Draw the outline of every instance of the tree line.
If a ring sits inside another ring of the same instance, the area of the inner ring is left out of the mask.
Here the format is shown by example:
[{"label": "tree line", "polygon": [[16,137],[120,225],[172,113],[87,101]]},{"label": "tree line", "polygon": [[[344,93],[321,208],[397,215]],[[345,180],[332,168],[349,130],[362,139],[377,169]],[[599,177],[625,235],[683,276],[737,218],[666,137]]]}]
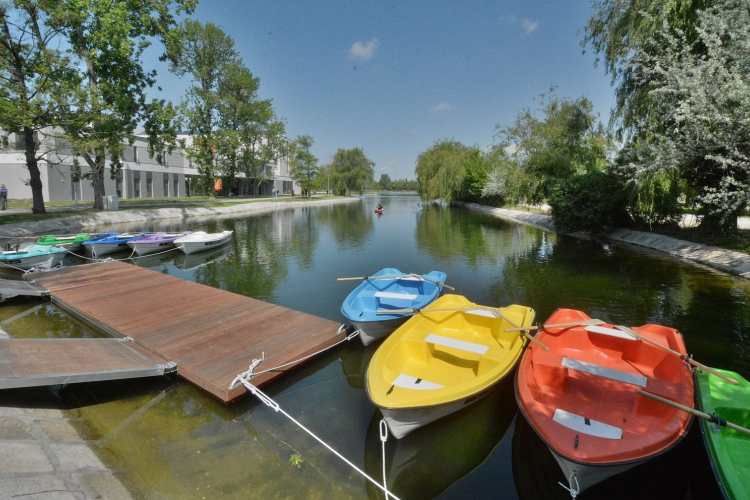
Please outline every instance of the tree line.
[{"label": "tree line", "polygon": [[[271,99],[261,99],[258,94],[260,81],[244,64],[231,38],[219,26],[190,19],[198,0],[152,0],[148,1],[86,0],[51,2],[44,0],[12,0],[0,2],[0,128],[4,133],[2,147],[9,147],[8,133],[21,136],[35,213],[45,213],[39,161],[58,162],[66,154],[73,159],[73,180],[90,179],[94,190],[94,209],[103,209],[105,167],[107,159],[112,180],[123,167],[124,148],[132,142],[136,127],[142,127],[148,139],[148,155],[160,162],[176,147],[181,147],[198,168],[200,186],[204,192],[213,193],[216,178],[230,187],[238,177],[252,183],[250,190],[257,195],[261,183],[273,178],[267,167],[285,156],[306,193],[318,187],[323,173],[332,191],[342,194],[363,190],[372,181],[374,165],[359,148],[338,151],[330,165],[318,168],[317,159],[309,152],[314,140],[305,134],[292,141],[285,138],[286,122],[275,114]],[[147,91],[157,85],[157,72],[143,68],[142,53],[154,44],[161,48],[160,60],[168,63],[171,73],[191,80],[183,99],[175,104],[163,99],[147,99]],[[188,133],[189,139],[178,140],[178,132]]]},{"label": "tree line", "polygon": [[700,229],[708,234],[728,234],[737,231],[737,216],[746,211],[750,200],[750,39],[750,8],[745,0],[694,0],[686,3],[667,0],[595,0],[591,16],[583,31],[582,48],[594,50],[612,81],[616,103],[606,126],[593,113],[593,105],[584,97],[576,99],[558,97],[554,90],[541,96],[539,108],[521,110],[512,126],[496,126],[495,144],[485,149],[443,139],[418,156],[416,170],[419,193],[428,199],[469,200],[495,204],[550,204],[555,224],[562,230],[596,233],[612,226],[654,227],[677,225],[685,208],[694,208],[701,217]]}]

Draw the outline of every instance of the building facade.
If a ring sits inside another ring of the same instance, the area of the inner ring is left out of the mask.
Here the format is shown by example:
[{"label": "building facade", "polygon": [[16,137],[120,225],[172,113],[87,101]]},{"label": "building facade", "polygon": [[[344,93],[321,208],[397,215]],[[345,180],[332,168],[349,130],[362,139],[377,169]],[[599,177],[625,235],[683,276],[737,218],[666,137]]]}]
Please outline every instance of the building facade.
[{"label": "building facade", "polygon": [[[157,159],[149,156],[146,137],[134,136],[132,145],[125,145],[121,162],[122,167],[113,180],[109,172],[110,159],[106,160],[104,177],[105,195],[116,195],[121,199],[175,198],[203,194],[197,190],[198,169],[188,158],[183,149],[175,148],[171,154],[163,151],[161,165]],[[77,182],[73,180],[76,164],[83,173],[90,171],[83,157],[74,155],[66,141],[51,135],[37,134],[38,151],[43,154],[38,164],[43,186],[44,202],[94,201],[94,190],[89,180],[81,179]],[[11,133],[8,137],[8,146],[0,150],[0,183],[7,185],[9,199],[32,199],[29,183],[29,172],[25,162],[23,136]],[[266,167],[266,178],[259,186],[259,195],[271,195],[274,188],[285,194],[297,194],[301,191],[294,181],[287,158],[280,158],[275,164]],[[252,183],[240,177],[229,190],[234,195],[252,194],[246,187]]]}]

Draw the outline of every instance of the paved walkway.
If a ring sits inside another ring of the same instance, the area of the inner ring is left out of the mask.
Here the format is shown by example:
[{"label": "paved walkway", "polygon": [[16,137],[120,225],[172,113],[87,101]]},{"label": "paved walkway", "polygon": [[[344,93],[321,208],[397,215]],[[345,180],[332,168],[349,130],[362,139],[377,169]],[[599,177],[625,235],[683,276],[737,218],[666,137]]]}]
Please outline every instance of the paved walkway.
[{"label": "paved walkway", "polygon": [[[612,241],[630,244],[655,250],[730,273],[750,279],[750,255],[743,253],[711,246],[680,240],[666,236],[652,233],[622,229],[616,229],[601,236]],[[491,207],[472,203],[461,203],[462,206],[494,215],[499,217],[551,231],[555,231],[551,216],[544,214],[535,213]],[[738,221],[741,227],[750,227],[750,222],[741,217]],[[687,223],[695,223],[694,219],[688,219]],[[572,236],[587,237],[586,235],[574,234]]]}]

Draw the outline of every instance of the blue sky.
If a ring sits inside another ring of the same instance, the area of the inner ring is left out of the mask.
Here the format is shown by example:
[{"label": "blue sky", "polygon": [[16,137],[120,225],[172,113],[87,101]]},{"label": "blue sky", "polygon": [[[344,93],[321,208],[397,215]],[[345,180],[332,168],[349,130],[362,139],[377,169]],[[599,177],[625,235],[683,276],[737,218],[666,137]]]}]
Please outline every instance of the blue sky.
[{"label": "blue sky", "polygon": [[[602,67],[595,67],[593,53],[581,54],[581,31],[592,9],[589,1],[427,1],[393,2],[336,0],[312,2],[306,1],[201,0],[193,18],[218,25],[233,38],[246,66],[261,80],[260,97],[273,99],[277,114],[286,120],[289,138],[308,133],[316,140],[313,151],[322,164],[329,162],[337,149],[360,147],[375,164],[375,178],[386,172],[393,178],[413,178],[417,156],[439,139],[456,139],[467,145],[486,146],[494,142],[495,127],[510,125],[522,108],[539,106],[538,96],[555,84],[559,97],[588,97],[606,123],[615,97]],[[160,70],[159,80],[164,96],[175,102],[180,100],[188,83]]]}]

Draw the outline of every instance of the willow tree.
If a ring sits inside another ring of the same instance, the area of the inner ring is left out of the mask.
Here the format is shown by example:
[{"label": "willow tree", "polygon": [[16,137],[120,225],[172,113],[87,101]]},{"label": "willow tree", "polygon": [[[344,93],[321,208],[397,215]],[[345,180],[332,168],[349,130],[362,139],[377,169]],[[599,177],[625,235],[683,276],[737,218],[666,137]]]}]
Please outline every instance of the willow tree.
[{"label": "willow tree", "polygon": [[[156,70],[146,70],[142,64],[142,54],[155,40],[166,46],[169,40],[175,45],[176,16],[194,11],[196,0],[152,0],[148,1],[114,0],[78,0],[62,2],[44,2],[41,6],[48,15],[47,24],[63,34],[81,84],[71,99],[64,103],[61,125],[74,152],[83,158],[89,170],[80,175],[91,180],[94,191],[94,209],[103,209],[104,173],[107,159],[109,159],[110,175],[113,180],[122,166],[122,155],[126,143],[132,143],[136,127],[142,125],[148,137],[148,153],[161,163],[163,150],[171,151],[176,137],[174,125],[175,108],[164,100],[146,98],[146,91],[156,83]],[[164,53],[162,59],[169,57]]]},{"label": "willow tree", "polygon": [[338,149],[329,167],[330,171],[332,190],[339,195],[348,195],[354,192],[364,192],[368,184],[374,183],[374,169],[375,163],[368,159],[361,148],[354,148],[352,149]]}]

